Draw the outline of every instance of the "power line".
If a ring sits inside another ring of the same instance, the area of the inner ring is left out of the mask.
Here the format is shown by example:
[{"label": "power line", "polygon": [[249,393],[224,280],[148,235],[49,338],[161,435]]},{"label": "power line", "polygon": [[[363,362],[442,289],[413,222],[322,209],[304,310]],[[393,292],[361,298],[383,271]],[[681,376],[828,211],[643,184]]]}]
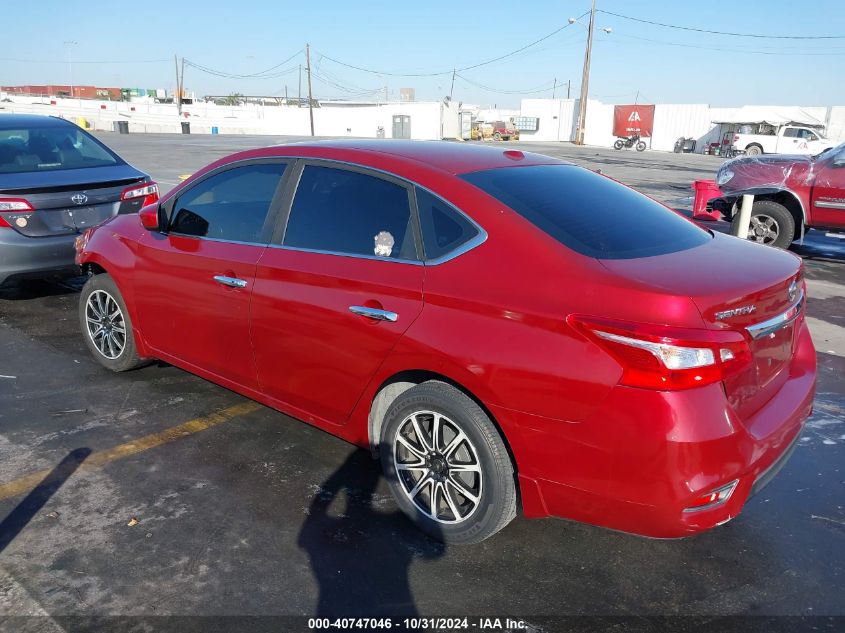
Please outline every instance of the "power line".
[{"label": "power line", "polygon": [[705,46],[683,43],[666,41],[619,33],[615,33],[619,37],[638,40],[657,44],[729,53],[740,53],[781,56],[785,55],[790,56],[828,56],[845,55],[845,52],[828,52],[814,51],[810,52],[780,51],[755,50],[751,49],[736,49]]},{"label": "power line", "polygon": [[620,18],[641,23],[668,28],[703,33],[729,36],[768,39],[809,40],[818,40],[845,39],[845,35],[804,36],[782,35],[766,35],[754,33],[748,33],[726,32],[676,25],[637,18],[608,11],[599,9],[598,12]]},{"label": "power line", "polygon": [[[388,76],[405,77],[430,77],[450,75],[454,72],[458,72],[470,70],[494,63],[515,55],[544,41],[550,38],[571,26],[570,22],[561,27],[521,47],[503,55],[464,67],[435,72],[423,73],[405,73],[382,71],[366,68],[340,61],[323,53],[320,57],[345,67],[372,74]],[[587,15],[590,12],[585,12],[575,19],[579,19]]]},{"label": "power line", "polygon": [[522,90],[505,90],[493,88],[473,81],[461,75],[456,73],[457,77],[470,84],[477,87],[490,92],[502,94],[534,94],[548,92],[553,89],[553,81],[548,81],[536,87]]},{"label": "power line", "polygon": [[[169,62],[169,59],[153,59],[116,61],[118,60],[83,60],[81,61],[73,59],[73,64],[117,64],[156,63]],[[0,61],[5,61],[23,63],[47,63],[66,64],[68,59],[56,60],[43,60],[31,59],[9,58],[0,58]]]},{"label": "power line", "polygon": [[185,63],[190,66],[205,73],[220,77],[235,79],[270,79],[279,77],[289,73],[297,67],[274,72],[272,72],[290,61],[303,52],[302,48],[292,55],[283,61],[267,69],[255,73],[245,74],[232,73],[211,68],[186,59]]}]

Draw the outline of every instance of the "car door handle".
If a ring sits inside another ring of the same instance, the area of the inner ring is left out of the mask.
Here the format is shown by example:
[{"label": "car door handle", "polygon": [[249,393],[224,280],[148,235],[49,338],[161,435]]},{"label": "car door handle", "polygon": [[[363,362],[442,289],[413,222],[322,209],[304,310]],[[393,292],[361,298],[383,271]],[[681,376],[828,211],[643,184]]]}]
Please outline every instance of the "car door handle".
[{"label": "car door handle", "polygon": [[242,279],[237,278],[223,275],[215,275],[213,278],[215,282],[228,287],[237,288],[245,288],[247,285],[247,281]]},{"label": "car door handle", "polygon": [[387,321],[394,322],[399,318],[397,313],[385,310],[363,306],[357,306],[353,305],[348,308],[353,313],[368,318],[381,321]]}]

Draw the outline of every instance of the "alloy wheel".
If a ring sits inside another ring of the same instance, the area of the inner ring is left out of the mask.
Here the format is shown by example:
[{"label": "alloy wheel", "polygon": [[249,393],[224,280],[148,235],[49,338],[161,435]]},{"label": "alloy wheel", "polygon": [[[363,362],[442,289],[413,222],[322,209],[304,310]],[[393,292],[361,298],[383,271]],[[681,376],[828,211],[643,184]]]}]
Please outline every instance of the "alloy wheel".
[{"label": "alloy wheel", "polygon": [[85,313],[88,334],[95,347],[101,355],[110,360],[114,360],[120,357],[126,347],[126,324],[123,313],[114,297],[104,290],[94,290],[89,296],[86,302]]},{"label": "alloy wheel", "polygon": [[393,460],[402,491],[420,512],[439,523],[452,524],[461,522],[469,518],[479,507],[483,490],[483,476],[478,453],[469,438],[456,422],[441,414],[430,411],[417,411],[406,417],[399,426],[393,440]]},{"label": "alloy wheel", "polygon": [[765,244],[771,244],[778,238],[780,229],[778,222],[773,217],[763,214],[759,214],[751,217],[748,234],[748,239]]}]

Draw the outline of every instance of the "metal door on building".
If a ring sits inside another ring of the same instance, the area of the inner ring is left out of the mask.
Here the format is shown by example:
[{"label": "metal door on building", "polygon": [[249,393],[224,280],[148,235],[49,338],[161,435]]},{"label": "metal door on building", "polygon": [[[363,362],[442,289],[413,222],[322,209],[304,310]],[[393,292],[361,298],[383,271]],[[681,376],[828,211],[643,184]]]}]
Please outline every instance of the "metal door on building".
[{"label": "metal door on building", "polygon": [[393,125],[392,138],[397,139],[411,139],[411,123],[409,115],[393,115]]}]

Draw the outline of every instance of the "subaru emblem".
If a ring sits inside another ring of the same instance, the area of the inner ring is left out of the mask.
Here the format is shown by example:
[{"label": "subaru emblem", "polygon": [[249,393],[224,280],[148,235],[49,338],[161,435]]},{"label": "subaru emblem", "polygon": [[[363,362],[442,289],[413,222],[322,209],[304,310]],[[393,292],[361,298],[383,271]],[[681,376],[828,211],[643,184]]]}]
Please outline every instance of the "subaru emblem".
[{"label": "subaru emblem", "polygon": [[71,201],[77,205],[81,205],[87,202],[88,198],[85,194],[78,193],[71,197]]}]

